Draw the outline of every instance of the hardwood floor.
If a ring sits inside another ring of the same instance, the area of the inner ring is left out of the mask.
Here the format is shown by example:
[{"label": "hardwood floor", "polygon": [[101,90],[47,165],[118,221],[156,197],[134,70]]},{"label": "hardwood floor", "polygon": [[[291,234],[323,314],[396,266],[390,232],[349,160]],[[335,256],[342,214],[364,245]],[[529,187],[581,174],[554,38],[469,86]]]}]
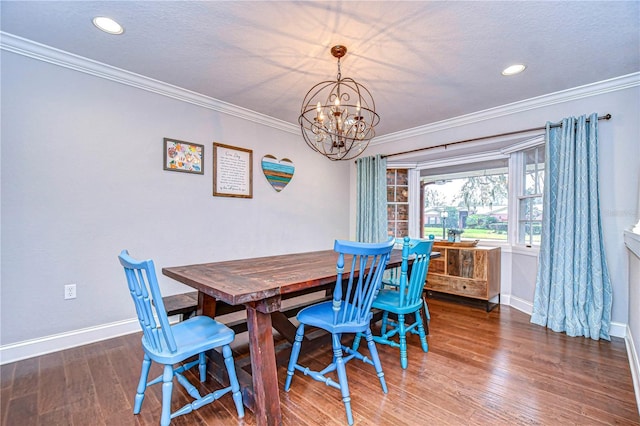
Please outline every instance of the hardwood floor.
[{"label": "hardwood floor", "polygon": [[[488,313],[481,309],[433,299],[429,303],[431,316],[428,354],[421,351],[417,335],[409,339],[409,365],[407,370],[400,369],[398,349],[378,345],[389,390],[387,396],[382,393],[372,367],[353,361],[347,367],[355,424],[360,425],[640,425],[624,339],[613,338],[611,342],[569,337],[529,323],[529,317],[513,308],[501,306]],[[159,424],[161,388],[158,384],[148,390],[141,414],[133,416],[132,405],[141,364],[140,334],[134,334],[1,366],[1,425],[11,426],[38,425],[155,425]],[[290,392],[280,391],[284,425],[346,425],[346,419],[339,391],[296,373]],[[249,410],[243,420],[237,419],[231,396],[225,395],[221,400],[173,420],[172,425],[255,425],[255,419]],[[317,366],[330,360],[330,349],[300,357],[306,362]],[[180,386],[174,386],[173,408],[181,406],[190,400]],[[286,376],[285,367],[279,367],[279,378],[281,390]],[[215,389],[217,384],[210,378],[200,389]],[[161,371],[155,365],[152,373]]]}]

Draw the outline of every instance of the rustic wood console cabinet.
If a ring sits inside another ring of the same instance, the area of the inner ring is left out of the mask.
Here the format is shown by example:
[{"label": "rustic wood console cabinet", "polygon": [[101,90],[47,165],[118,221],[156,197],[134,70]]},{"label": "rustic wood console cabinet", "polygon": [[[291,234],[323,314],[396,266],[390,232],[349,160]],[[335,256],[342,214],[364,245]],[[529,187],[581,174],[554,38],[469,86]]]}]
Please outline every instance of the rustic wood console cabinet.
[{"label": "rustic wood console cabinet", "polygon": [[489,312],[497,304],[493,304],[489,301],[497,296],[499,305],[500,291],[500,267],[501,249],[497,247],[490,247],[482,246],[468,247],[452,245],[439,245],[435,243],[432,249],[441,253],[441,257],[431,259],[427,277],[426,288],[427,292],[434,292],[486,301],[486,308]]}]

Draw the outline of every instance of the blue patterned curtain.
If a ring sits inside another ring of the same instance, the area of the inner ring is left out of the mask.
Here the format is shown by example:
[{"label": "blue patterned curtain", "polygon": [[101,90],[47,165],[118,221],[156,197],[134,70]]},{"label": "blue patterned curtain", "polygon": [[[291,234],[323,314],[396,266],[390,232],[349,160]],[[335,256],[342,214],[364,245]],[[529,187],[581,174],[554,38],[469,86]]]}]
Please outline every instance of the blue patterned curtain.
[{"label": "blue patterned curtain", "polygon": [[610,340],[609,331],[611,318],[612,290],[603,246],[598,187],[597,114],[592,114],[587,121],[586,115],[563,119],[561,127],[546,126],[546,172],[543,199],[544,211],[539,262],[531,322],[571,336],[584,336],[596,340],[600,338]]},{"label": "blue patterned curtain", "polygon": [[387,200],[386,189],[386,168],[387,160],[379,155],[356,159],[357,171],[357,221],[356,240],[362,242],[383,242],[387,240],[387,211],[386,204]]}]

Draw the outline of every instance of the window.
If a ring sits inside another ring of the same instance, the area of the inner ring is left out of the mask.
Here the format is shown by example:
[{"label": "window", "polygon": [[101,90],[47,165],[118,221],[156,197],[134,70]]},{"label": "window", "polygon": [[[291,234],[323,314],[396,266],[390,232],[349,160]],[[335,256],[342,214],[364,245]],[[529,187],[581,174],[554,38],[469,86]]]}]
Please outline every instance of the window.
[{"label": "window", "polygon": [[409,216],[409,194],[408,169],[389,169],[387,172],[387,201],[388,235],[400,238],[409,234],[408,230]]},{"label": "window", "polygon": [[461,237],[466,239],[498,240],[506,241],[508,237],[508,214],[509,210],[508,183],[508,157],[472,163],[460,164],[421,170],[421,185],[424,201],[422,227],[422,238],[432,234],[439,238],[449,239],[449,232],[462,231]]},{"label": "window", "polygon": [[518,196],[518,243],[530,246],[540,244],[542,222],[543,200],[544,176],[544,165],[545,159],[544,146],[536,146],[522,152],[524,165],[522,169],[523,175],[522,184]]},{"label": "window", "polygon": [[449,230],[462,231],[461,238],[465,240],[479,240],[508,243],[515,245],[540,246],[542,225],[545,155],[545,135],[538,135],[532,138],[524,138],[485,143],[472,147],[459,148],[460,155],[455,156],[452,151],[432,152],[427,161],[412,163],[413,169],[406,169],[407,159],[402,163],[388,165],[399,169],[388,169],[387,180],[389,235],[400,237],[407,235],[425,238],[432,234],[438,239],[450,239]]}]

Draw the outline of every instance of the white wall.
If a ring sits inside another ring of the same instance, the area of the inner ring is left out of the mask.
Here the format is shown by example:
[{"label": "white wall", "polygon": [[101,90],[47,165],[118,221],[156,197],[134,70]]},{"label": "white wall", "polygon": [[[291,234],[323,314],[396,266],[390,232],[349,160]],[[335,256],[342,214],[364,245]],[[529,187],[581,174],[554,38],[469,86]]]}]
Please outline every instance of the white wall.
[{"label": "white wall", "polygon": [[[159,273],[163,266],[332,248],[334,238],[348,238],[349,224],[348,164],[329,161],[309,149],[298,135],[99,77],[2,50],[1,197],[1,346],[7,346],[131,319],[136,317],[117,256],[126,247],[134,257],[154,259],[165,295],[189,290]],[[253,150],[253,199],[212,197],[212,145],[214,141]],[[164,171],[162,151],[164,136],[205,145],[205,175],[196,175]],[[292,182],[279,194],[266,182],[259,163],[265,154],[292,159],[296,168]],[[63,285],[77,283],[77,300],[63,300]]]},{"label": "white wall", "polygon": [[[629,288],[627,255],[623,240],[623,231],[636,222],[640,170],[640,73],[609,81],[545,96],[429,125],[380,139],[368,149],[367,154],[389,154],[463,140],[544,126],[547,121],[557,122],[563,118],[596,112],[600,115],[610,113],[614,117],[608,121],[599,121],[599,149],[600,201],[605,250],[613,287],[612,322],[617,328],[611,332],[622,337],[628,321],[629,307]],[[503,261],[510,260],[511,275],[502,277],[504,288],[510,289],[511,294],[502,294],[517,300],[520,308],[532,305],[534,292],[537,262],[536,255],[515,249],[503,250]],[[411,156],[387,158],[405,163],[411,163]],[[355,173],[351,172],[351,180],[355,183]],[[352,206],[356,196],[351,193]]]},{"label": "white wall", "polygon": [[631,364],[631,370],[639,413],[640,411],[640,234],[636,228],[636,232],[627,231],[625,234],[625,243],[628,248],[630,296],[629,294],[629,320],[628,325],[627,348]]}]

